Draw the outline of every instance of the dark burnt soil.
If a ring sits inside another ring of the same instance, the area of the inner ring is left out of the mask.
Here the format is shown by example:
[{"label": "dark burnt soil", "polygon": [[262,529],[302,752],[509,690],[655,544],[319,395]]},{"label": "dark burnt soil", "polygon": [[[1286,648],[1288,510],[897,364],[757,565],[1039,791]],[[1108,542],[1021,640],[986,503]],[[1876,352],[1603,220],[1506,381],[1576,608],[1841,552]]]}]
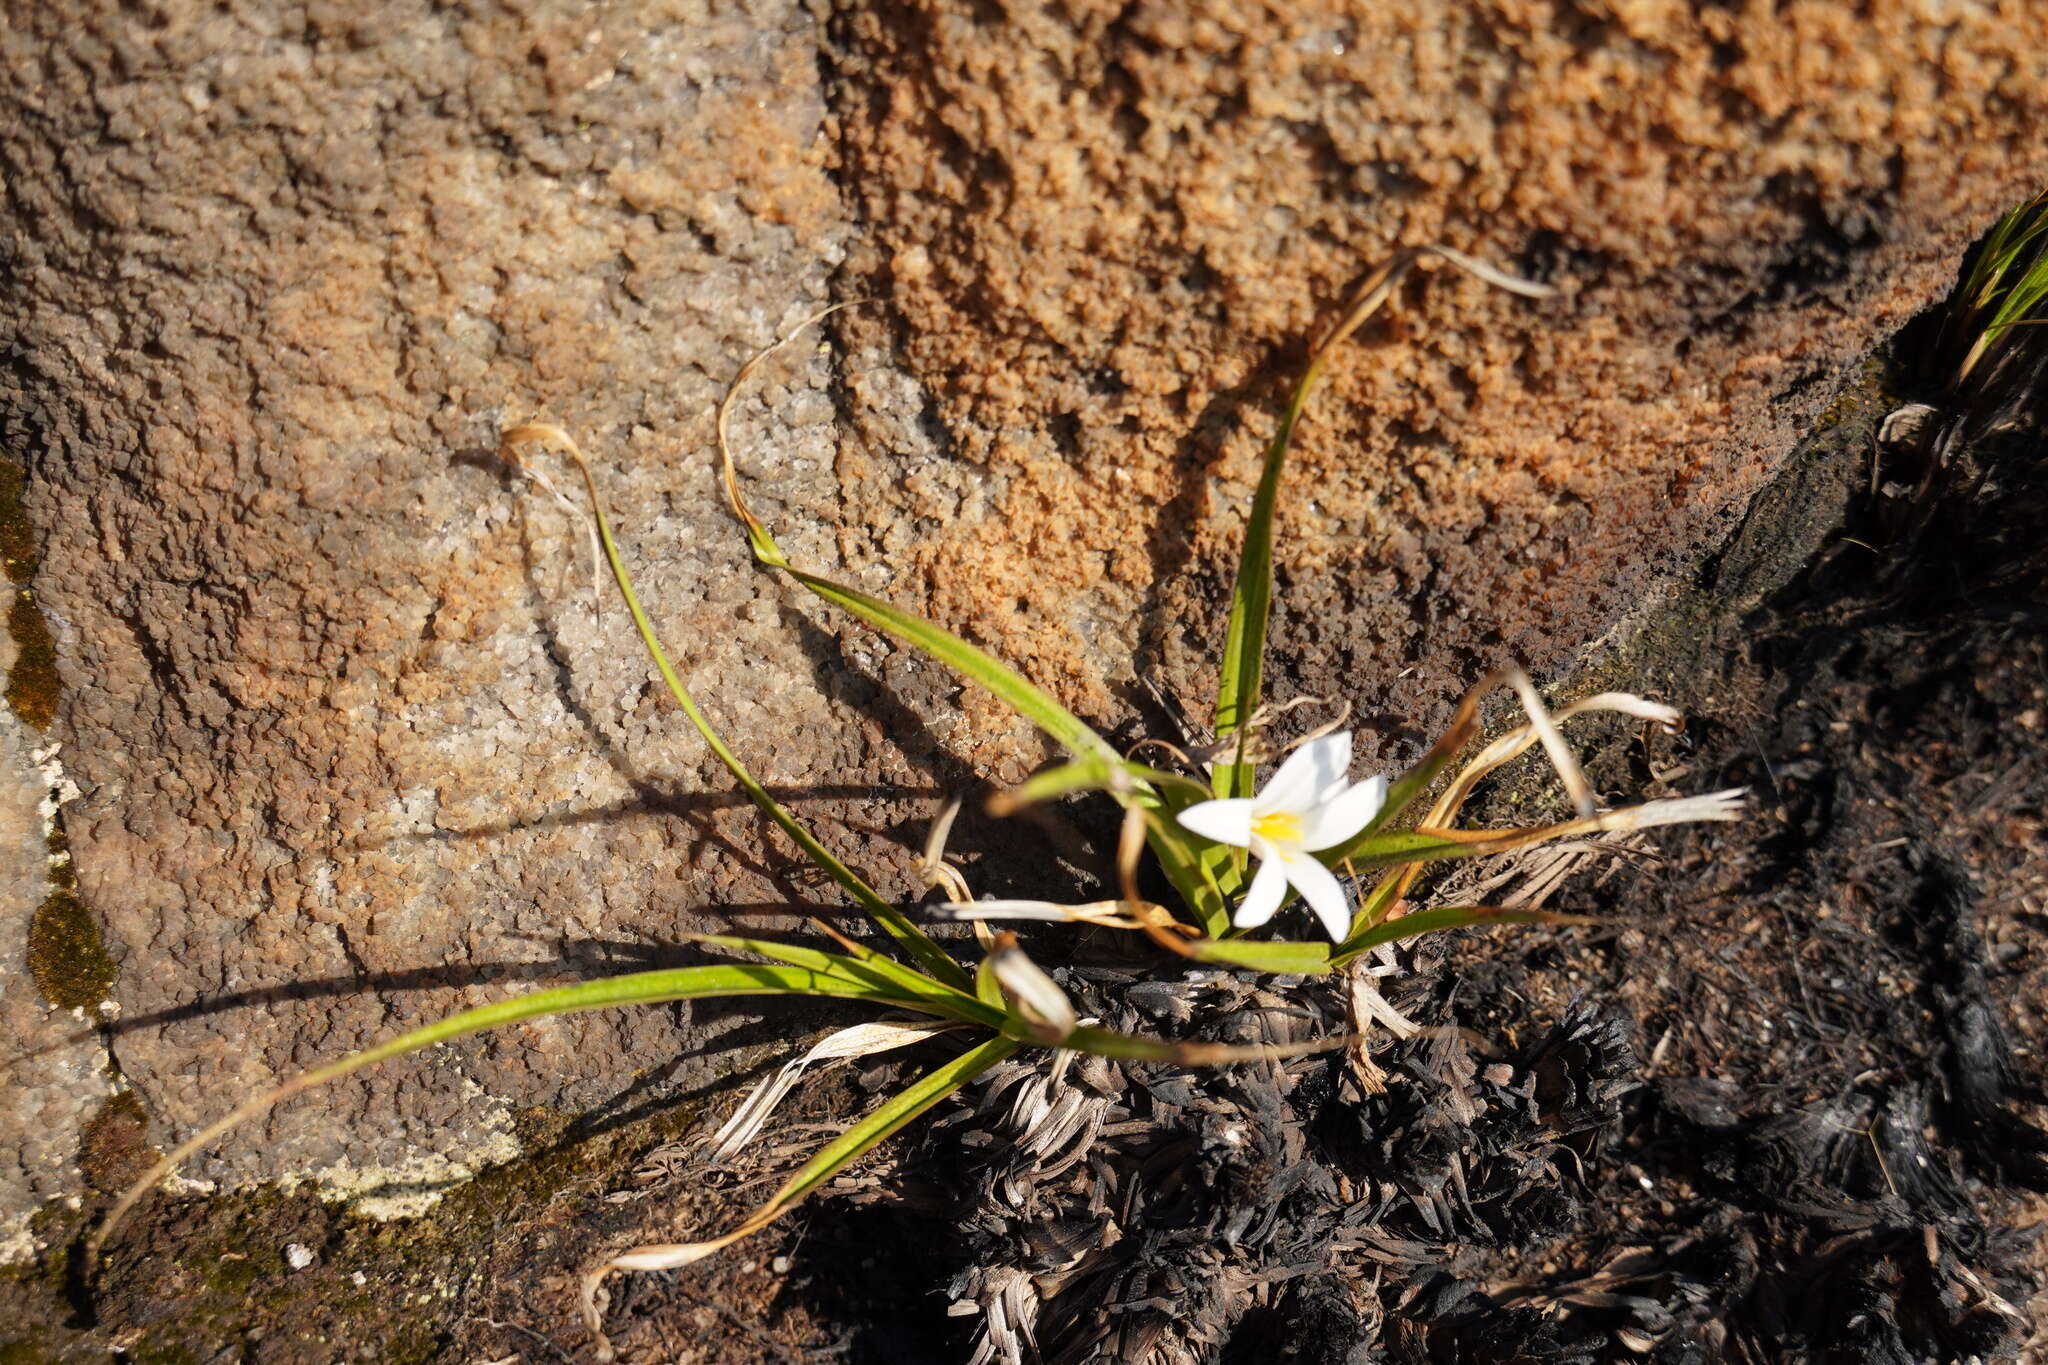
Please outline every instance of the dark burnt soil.
[{"label": "dark burnt soil", "polygon": [[[609,1325],[625,1362],[934,1361],[1033,1359],[1179,1362],[1956,1361],[2043,1356],[2048,995],[2048,449],[2016,438],[1935,478],[1888,466],[1871,487],[1874,380],[1788,468],[1717,557],[1622,651],[1587,666],[1584,686],[1650,691],[1694,717],[1677,740],[1613,731],[1597,744],[1591,771],[1610,797],[1750,786],[1758,813],[1743,824],[1657,831],[1644,856],[1591,858],[1549,900],[1598,924],[1425,942],[1384,988],[1426,1033],[1376,1047],[1388,1089],[1365,1094],[1339,1055],[1205,1072],[1017,1062],[777,1229],[683,1273],[615,1278]],[[737,1176],[695,1165],[674,1114],[562,1140],[548,1158],[475,1182],[422,1223],[368,1226],[300,1197],[148,1204],[93,1293],[65,1283],[61,1261],[0,1310],[0,1360],[266,1361],[582,1361],[593,1357],[574,1310],[577,1273],[610,1250],[718,1231],[843,1117],[870,1105],[896,1071],[837,1070],[803,1087]],[[1344,1026],[1332,987],[1120,964],[1092,940],[1066,983],[1108,1022],[1155,1032],[1253,1040],[1325,1035]],[[1495,816],[1521,822],[1548,796],[1530,773],[1489,794]],[[109,1120],[107,1183],[133,1165]],[[317,1256],[297,1271],[284,1258],[294,1242]]]},{"label": "dark burnt soil", "polygon": [[[1551,904],[1597,916],[1599,925],[1424,944],[1386,991],[1428,1033],[1378,1050],[1390,1087],[1369,1096],[1333,1057],[1191,1074],[1086,1062],[1051,1080],[1042,1061],[1013,1065],[834,1199],[726,1264],[622,1283],[612,1322],[624,1360],[1481,1361],[1962,1361],[2038,1357],[2048,1136],[2044,1136],[2048,760],[2038,737],[2048,720],[2048,461],[2038,440],[2016,440],[1924,482],[1911,467],[1870,473],[1878,368],[1863,393],[1789,468],[1725,548],[1625,652],[1589,667],[1590,685],[1631,685],[1672,699],[1697,719],[1677,741],[1610,734],[1592,768],[1610,795],[1752,787],[1757,817],[1738,825],[1659,831],[1652,860],[1592,858]],[[1161,1032],[1258,1041],[1341,1029],[1335,992],[1311,983],[1125,974],[1113,960],[1065,973],[1066,984],[1109,1022]],[[504,1283],[527,1286],[607,1244],[582,1232],[510,1253]],[[565,1299],[504,1290],[496,1313],[567,1342]],[[1491,793],[1501,819],[1527,817],[1539,782]],[[664,1217],[695,1182],[686,1169],[647,1192]],[[463,1352],[528,1350],[509,1335],[469,1328]]]},{"label": "dark burnt soil", "polygon": [[[2048,757],[2040,739],[2048,714],[2048,450],[2035,435],[1934,479],[1928,496],[1871,497],[1868,443],[1830,440],[1801,456],[1649,644],[1655,689],[1697,717],[1682,744],[1606,752],[1608,787],[1708,789],[1743,783],[1759,797],[1755,822],[1659,832],[1657,864],[1610,868],[1558,896],[1621,927],[1563,932],[1536,953],[1502,953],[1470,940],[1453,955],[1463,1018],[1482,1033],[1559,1015],[1576,999],[1632,1026],[1641,1079],[1547,1247],[1478,1247],[1453,1305],[1406,1326],[1436,1359],[1610,1359],[1641,1349],[1654,1359],[1950,1361],[2038,1353],[2043,1261],[2036,1239],[2048,1177],[2048,1136],[2040,1129],[2047,1044]],[[1910,490],[1920,471],[1884,469],[1879,482]]]},{"label": "dark burnt soil", "polygon": [[[803,1305],[820,1346],[848,1359],[1203,1361],[1961,1361],[2038,1355],[2048,1134],[2044,1132],[2048,759],[2039,738],[2048,718],[2048,454],[2036,437],[2012,437],[1924,481],[1915,467],[1872,468],[1872,428],[1890,402],[1850,401],[1836,426],[1802,452],[1729,543],[1626,652],[1587,671],[1670,698],[1697,719],[1677,741],[1612,734],[1592,766],[1611,795],[1752,787],[1758,813],[1744,824],[1659,831],[1652,861],[1593,858],[1551,903],[1599,917],[1599,925],[1425,945],[1387,991],[1413,1019],[1441,1027],[1378,1052],[1390,1089],[1370,1096],[1329,1056],[1194,1075],[1078,1064],[1053,1087],[1039,1062],[1005,1071],[854,1198],[815,1211],[782,1302]],[[1342,1027],[1335,994],[1311,983],[1128,978],[1109,965],[1067,973],[1067,985],[1111,1023],[1251,1041],[1305,1036]],[[645,1285],[620,1337],[658,1360],[657,1327],[707,1288]],[[1491,795],[1496,815],[1521,819],[1539,797],[1509,781]]]}]

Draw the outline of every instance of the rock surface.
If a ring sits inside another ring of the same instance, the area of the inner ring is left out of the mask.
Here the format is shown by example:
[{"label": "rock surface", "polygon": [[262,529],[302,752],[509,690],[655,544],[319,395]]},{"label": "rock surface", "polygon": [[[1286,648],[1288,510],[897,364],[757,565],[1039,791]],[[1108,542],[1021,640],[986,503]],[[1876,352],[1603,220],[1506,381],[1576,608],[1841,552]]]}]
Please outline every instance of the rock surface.
[{"label": "rock surface", "polygon": [[78,1167],[82,1133],[110,1096],[104,1052],[85,1013],[51,1003],[44,995],[53,983],[36,979],[37,941],[47,931],[52,888],[42,807],[50,787],[35,761],[40,738],[11,714],[0,714],[0,1056],[6,1056],[7,1121],[0,1147],[0,1265],[22,1260],[34,1250],[30,1214],[47,1200],[79,1194],[83,1184]]},{"label": "rock surface", "polygon": [[917,517],[918,538],[896,550],[944,619],[1011,648],[1096,711],[1139,669],[1205,713],[1237,540],[1269,435],[1303,336],[1326,324],[1350,286],[1399,247],[1439,241],[1551,281],[1563,297],[1536,306],[1448,273],[1406,288],[1396,312],[1338,360],[1299,441],[1284,513],[1277,687],[1351,700],[1399,752],[1475,677],[1506,656],[1553,669],[1639,602],[1645,588],[1723,526],[1832,396],[1845,365],[1945,289],[1963,248],[1996,212],[2039,188],[2048,66],[2037,46],[2048,19],[2010,7],[1792,4],[1769,10],[1663,4],[1073,4],[996,22],[997,8],[930,0],[902,6],[844,6],[833,26],[840,78],[877,94],[841,101],[847,189],[867,224],[849,273],[895,300],[902,358],[944,423],[962,485],[988,487],[960,505],[910,485],[865,518]]},{"label": "rock surface", "polygon": [[[273,6],[169,5],[149,22],[122,11],[39,9],[7,30],[7,349],[21,360],[0,383],[8,446],[33,465],[30,510],[45,539],[39,587],[72,686],[59,723],[81,887],[121,962],[114,1057],[168,1140],[283,1073],[525,984],[673,959],[676,930],[712,927],[705,909],[788,901],[747,819],[648,679],[625,619],[593,613],[583,543],[557,512],[504,475],[491,453],[502,422],[544,412],[580,431],[600,460],[650,602],[727,724],[766,777],[792,789],[848,773],[864,797],[877,777],[857,716],[818,694],[775,585],[746,571],[701,455],[712,401],[739,360],[821,299],[846,233],[825,161],[813,22],[793,3],[678,5],[606,28],[574,8],[529,18],[489,5],[464,20],[428,3],[295,15]],[[425,1182],[509,1152],[513,1107],[580,1111],[710,1075],[719,1027],[681,1009],[592,1015],[455,1046],[285,1109],[194,1170],[212,1180],[321,1170],[342,1183]],[[830,414],[818,368],[757,447],[822,506],[830,497]]]},{"label": "rock surface", "polygon": [[[574,6],[215,6],[171,0],[149,11],[52,4],[0,29],[0,161],[9,189],[0,241],[0,438],[25,463],[45,560],[37,583],[70,685],[56,732],[79,797],[64,813],[84,896],[121,963],[112,1056],[168,1140],[285,1071],[529,983],[681,959],[675,935],[814,895],[653,688],[625,620],[590,610],[589,564],[561,514],[508,479],[488,453],[503,423],[546,413],[594,453],[645,595],[705,704],[760,772],[895,893],[910,887],[899,829],[971,775],[1015,777],[1043,751],[989,704],[749,570],[710,477],[710,406],[744,356],[831,295],[889,291],[895,307],[842,315],[843,372],[804,349],[739,414],[744,463],[785,546],[996,647],[1098,720],[1125,721],[1141,675],[1201,712],[1240,522],[1291,355],[1349,285],[1397,246],[1438,239],[1546,277],[1564,296],[1536,306],[1445,276],[1418,283],[1339,362],[1304,435],[1286,514],[1274,691],[1351,697],[1384,753],[1402,753],[1465,682],[1508,655],[1554,670],[1723,526],[1868,344],[1940,293],[1969,237],[2026,191],[2048,145],[2048,50],[2039,20],[1980,5],[1869,17],[1823,2],[1752,16],[1660,5],[1315,9],[1051,7],[1000,25],[975,5],[843,5],[820,22],[793,2],[645,5],[611,18]],[[197,1174],[431,1182],[512,1151],[518,1111],[616,1108],[709,1079],[744,1011],[669,1009],[584,1017],[467,1041],[341,1085],[225,1143]]]}]

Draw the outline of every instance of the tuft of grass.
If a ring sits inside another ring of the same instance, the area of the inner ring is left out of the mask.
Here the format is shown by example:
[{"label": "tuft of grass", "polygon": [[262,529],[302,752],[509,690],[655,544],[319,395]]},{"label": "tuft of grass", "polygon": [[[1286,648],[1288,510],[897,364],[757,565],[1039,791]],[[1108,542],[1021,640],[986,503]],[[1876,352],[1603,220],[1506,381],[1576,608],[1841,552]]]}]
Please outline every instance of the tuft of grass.
[{"label": "tuft of grass", "polygon": [[[1946,501],[1967,521],[1973,500],[1997,497],[1986,460],[2013,439],[2027,440],[2043,420],[2042,394],[2048,390],[2048,191],[2005,212],[1972,251],[1925,347],[1910,362],[1929,389],[1929,402],[1899,406],[1880,427],[1870,486],[1872,495],[1895,500],[1880,514],[1880,523],[1894,539],[1909,540],[1929,530]],[[1941,495],[1964,490],[1970,494],[1958,504]],[[1952,533],[1975,534],[1958,521]],[[1917,338],[1903,344],[1917,350]]]},{"label": "tuft of grass", "polygon": [[2020,329],[2048,323],[2048,191],[2005,213],[1972,255],[1945,316],[1939,345],[1952,359],[1950,393],[1993,387],[2020,350]]}]

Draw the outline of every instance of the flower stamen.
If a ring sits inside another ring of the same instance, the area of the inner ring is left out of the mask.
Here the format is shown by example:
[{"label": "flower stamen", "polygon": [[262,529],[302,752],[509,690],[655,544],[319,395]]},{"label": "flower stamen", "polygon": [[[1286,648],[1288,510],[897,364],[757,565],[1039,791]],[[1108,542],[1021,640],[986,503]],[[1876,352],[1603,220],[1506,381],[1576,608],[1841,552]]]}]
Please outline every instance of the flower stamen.
[{"label": "flower stamen", "polygon": [[1251,822],[1251,833],[1269,844],[1294,845],[1302,842],[1304,833],[1302,820],[1299,814],[1291,811],[1275,811],[1255,816]]}]

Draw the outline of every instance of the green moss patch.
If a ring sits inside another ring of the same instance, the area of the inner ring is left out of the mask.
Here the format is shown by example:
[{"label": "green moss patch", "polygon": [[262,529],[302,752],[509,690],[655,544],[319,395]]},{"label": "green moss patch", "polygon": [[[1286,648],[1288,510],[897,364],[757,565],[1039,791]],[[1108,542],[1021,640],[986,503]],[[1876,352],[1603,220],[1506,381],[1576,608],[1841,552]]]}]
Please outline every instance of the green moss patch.
[{"label": "green moss patch", "polygon": [[25,472],[10,460],[0,459],[0,568],[15,585],[26,584],[33,575],[37,560],[33,527],[26,514],[24,502]]},{"label": "green moss patch", "polygon": [[62,683],[57,669],[54,642],[30,589],[18,587],[8,613],[8,629],[19,651],[5,690],[5,700],[24,723],[39,731],[46,730],[54,718]]},{"label": "green moss patch", "polygon": [[24,723],[39,731],[47,729],[54,717],[61,688],[54,644],[46,622],[28,585],[37,566],[34,531],[24,507],[25,475],[19,466],[0,458],[0,568],[17,590],[8,610],[7,627],[19,651],[5,689],[6,701]]},{"label": "green moss patch", "polygon": [[82,1131],[78,1164],[91,1187],[105,1194],[118,1194],[153,1167],[160,1155],[147,1140],[147,1112],[134,1091],[124,1091],[111,1097],[87,1123]]},{"label": "green moss patch", "polygon": [[68,887],[58,886],[34,913],[29,926],[27,956],[29,969],[45,1001],[60,1008],[92,1009],[108,998],[118,966],[104,947],[97,924],[84,904]]}]

